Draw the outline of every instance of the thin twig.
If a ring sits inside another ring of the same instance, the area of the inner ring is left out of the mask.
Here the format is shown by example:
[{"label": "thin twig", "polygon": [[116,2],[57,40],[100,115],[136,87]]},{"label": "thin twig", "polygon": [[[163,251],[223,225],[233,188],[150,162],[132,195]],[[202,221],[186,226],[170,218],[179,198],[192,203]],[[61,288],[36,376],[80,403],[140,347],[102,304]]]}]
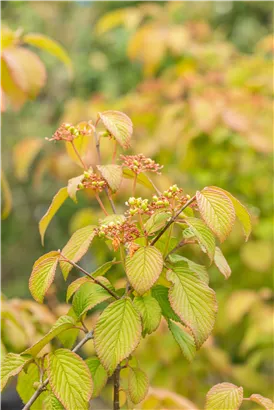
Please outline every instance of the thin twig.
[{"label": "thin twig", "polygon": [[184,239],[181,241],[169,252],[168,253],[165,258],[166,261],[170,255],[175,252],[183,246],[189,244],[195,244],[197,243],[196,240],[188,240]]},{"label": "thin twig", "polygon": [[[40,395],[45,389],[49,382],[49,378],[47,378],[35,392],[33,395],[23,408],[22,410],[29,410],[32,405]],[[86,335],[74,348],[72,351],[73,352],[77,352],[85,343],[93,338],[93,331],[91,331],[86,334]]]},{"label": "thin twig", "polygon": [[69,263],[77,269],[79,270],[91,279],[97,284],[101,286],[103,288],[112,296],[116,299],[120,299],[120,297],[110,289],[97,279],[95,278],[84,269],[83,268],[72,261],[68,259],[61,253],[60,254],[65,261]]},{"label": "thin twig", "polygon": [[119,394],[120,388],[120,369],[121,371],[120,365],[118,365],[114,372],[114,376],[113,381],[114,387],[113,406],[113,410],[120,410]]},{"label": "thin twig", "polygon": [[186,202],[174,216],[170,218],[170,219],[164,227],[159,233],[153,240],[150,245],[153,246],[161,237],[170,226],[175,222],[177,218],[183,210],[187,208],[191,203],[193,203],[196,198],[196,196],[194,196]]},{"label": "thin twig", "polygon": [[109,215],[104,206],[98,194],[96,193],[95,195],[96,199],[98,202],[105,215],[107,216]]},{"label": "thin twig", "polygon": [[75,153],[83,166],[86,171],[88,169],[86,165],[82,159],[77,149],[74,144],[73,140],[70,141],[70,142],[73,148]]}]

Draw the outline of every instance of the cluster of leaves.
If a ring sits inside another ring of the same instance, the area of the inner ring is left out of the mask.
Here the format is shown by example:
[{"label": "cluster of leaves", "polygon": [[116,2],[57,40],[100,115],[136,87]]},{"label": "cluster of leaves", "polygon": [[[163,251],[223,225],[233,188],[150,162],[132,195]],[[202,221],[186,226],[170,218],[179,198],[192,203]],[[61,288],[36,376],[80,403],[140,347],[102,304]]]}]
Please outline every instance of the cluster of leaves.
[{"label": "cluster of leaves", "polygon": [[[150,199],[130,197],[126,204],[130,208],[118,214],[112,197],[119,188],[124,174],[133,179],[133,194],[140,175],[150,183],[147,172],[159,173],[160,166],[144,156],[122,156],[123,165],[115,164],[117,145],[125,149],[130,145],[132,130],[131,120],[120,111],[106,111],[99,114],[95,124],[90,121],[83,126],[62,125],[50,140],[62,140],[71,145],[83,168],[83,174],[70,179],[67,186],[59,190],[39,225],[42,242],[47,228],[52,218],[69,196],[76,202],[78,190],[91,190],[106,216],[96,225],[90,225],[76,231],[62,250],[52,251],[42,256],[34,263],[29,283],[29,288],[35,300],[41,303],[54,280],[56,270],[59,264],[65,281],[73,266],[85,275],[70,284],[67,291],[67,302],[73,297],[72,306],[65,315],[60,316],[48,333],[20,354],[10,353],[4,357],[1,377],[3,389],[10,377],[19,374],[17,390],[28,408],[41,405],[48,409],[59,408],[72,409],[78,407],[87,408],[89,400],[99,394],[109,376],[115,375],[114,388],[119,389],[119,375],[125,368],[128,372],[126,389],[129,408],[145,399],[148,389],[148,377],[134,360],[133,353],[142,339],[157,330],[162,318],[166,319],[170,331],[186,359],[191,361],[212,332],[217,312],[217,304],[214,290],[208,286],[209,278],[205,267],[180,255],[180,248],[187,244],[197,244],[227,279],[232,272],[216,241],[222,242],[228,237],[237,217],[241,223],[247,240],[251,230],[250,216],[245,207],[227,191],[213,186],[204,188],[191,197],[174,185],[161,193],[156,187],[156,194]],[[77,263],[84,256],[96,236],[107,243],[115,252],[120,251],[120,260],[109,261],[90,274]],[[105,165],[99,164],[93,168],[86,164],[76,147],[92,134],[95,138],[99,163],[101,161],[100,142],[105,136],[114,142],[113,163]],[[207,409],[215,408],[231,400],[230,408],[238,409],[241,401],[240,388],[225,383],[208,393]],[[124,286],[119,288],[104,276],[115,263],[120,263],[124,271]],[[96,355],[84,361],[76,352],[93,338]],[[87,329],[85,321],[88,312],[96,306],[100,306],[101,313],[93,329]],[[64,347],[46,352],[42,351],[57,335]],[[103,191],[111,206],[113,213],[109,214],[101,198]],[[85,333],[85,337],[72,349],[80,330]],[[98,131],[99,123],[103,125],[104,131]],[[130,174],[124,173],[124,169],[131,170]],[[115,408],[119,408],[119,400]]]}]

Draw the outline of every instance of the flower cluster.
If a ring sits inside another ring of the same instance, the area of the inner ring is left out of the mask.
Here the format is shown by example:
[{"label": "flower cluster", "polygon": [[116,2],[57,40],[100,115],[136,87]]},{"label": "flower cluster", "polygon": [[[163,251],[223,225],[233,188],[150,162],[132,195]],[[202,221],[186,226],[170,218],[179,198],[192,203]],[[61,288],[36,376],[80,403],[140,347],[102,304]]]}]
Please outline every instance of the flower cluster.
[{"label": "flower cluster", "polygon": [[188,195],[184,195],[183,190],[176,185],[173,185],[164,191],[162,195],[159,196],[155,195],[152,198],[152,202],[150,203],[148,209],[149,207],[150,214],[153,214],[155,210],[164,209],[166,209],[172,211],[176,210],[186,203],[190,198],[190,196]]},{"label": "flower cluster", "polygon": [[133,216],[137,214],[144,214],[148,212],[149,210],[149,203],[148,199],[142,199],[141,197],[137,198],[133,197],[130,197],[126,203],[125,201],[125,205],[129,207],[129,210],[125,212],[127,216]]},{"label": "flower cluster", "polygon": [[93,126],[90,121],[89,123],[84,122],[80,123],[76,126],[71,125],[73,124],[67,123],[63,123],[56,131],[50,139],[46,138],[47,140],[52,141],[61,141],[59,140],[68,141],[72,141],[76,138],[81,135],[86,135],[90,134],[93,130]]},{"label": "flower cluster", "polygon": [[128,168],[138,175],[139,174],[146,171],[154,172],[160,175],[160,171],[163,167],[150,158],[145,157],[142,153],[137,155],[121,155],[120,157],[123,161],[122,165]]},{"label": "flower cluster", "polygon": [[107,224],[103,224],[98,228],[96,233],[99,237],[104,238],[111,239],[113,247],[116,252],[119,248],[120,244],[127,245],[129,248],[134,240],[140,237],[140,232],[135,224],[127,221],[122,222],[116,221],[118,222],[110,222]]},{"label": "flower cluster", "polygon": [[102,192],[107,186],[107,182],[100,176],[95,173],[91,170],[84,172],[84,178],[80,184],[78,186],[79,189],[88,188],[93,190],[97,192]]}]

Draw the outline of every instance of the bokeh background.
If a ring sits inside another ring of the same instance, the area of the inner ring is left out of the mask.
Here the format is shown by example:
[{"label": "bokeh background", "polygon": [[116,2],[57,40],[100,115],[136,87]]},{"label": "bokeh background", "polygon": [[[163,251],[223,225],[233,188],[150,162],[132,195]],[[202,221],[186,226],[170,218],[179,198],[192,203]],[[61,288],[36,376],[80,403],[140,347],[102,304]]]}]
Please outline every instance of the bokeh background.
[{"label": "bokeh background", "polygon": [[[50,144],[46,141],[63,121],[73,123],[96,118],[97,112],[108,109],[121,110],[131,117],[134,125],[134,152],[142,152],[164,165],[163,175],[158,182],[163,189],[176,182],[190,195],[207,185],[217,185],[231,192],[250,208],[254,228],[250,241],[245,244],[238,225],[222,249],[232,269],[232,275],[227,282],[214,268],[210,267],[211,286],[216,290],[219,306],[218,319],[212,336],[191,365],[186,362],[163,324],[155,334],[145,340],[137,350],[138,358],[148,373],[152,386],[178,393],[202,408],[206,393],[213,384],[224,381],[242,385],[246,395],[256,392],[269,397],[273,396],[273,331],[272,254],[273,217],[272,213],[273,115],[273,12],[271,2],[180,2],[86,2],[2,1],[2,27],[20,36],[33,32],[44,34],[61,44],[71,60],[73,75],[67,69],[70,63],[64,58],[66,65],[46,51],[26,44],[22,46],[38,55],[46,69],[46,79],[39,70],[28,74],[37,80],[37,89],[33,95],[23,96],[8,83],[2,67],[2,88],[9,91],[13,96],[4,95],[2,110],[2,162],[5,178],[2,188],[3,209],[11,208],[2,223],[2,289],[5,307],[9,314],[3,316],[3,351],[20,351],[31,342],[31,338],[44,331],[65,307],[65,284],[60,276],[48,299],[50,309],[43,311],[25,301],[30,298],[28,280],[34,261],[45,252],[62,247],[75,230],[94,221],[99,210],[89,198],[80,195],[78,205],[68,200],[51,223],[46,236],[45,247],[41,246],[37,223],[47,209],[52,197],[79,169],[61,144]],[[83,266],[90,270],[108,257],[105,249],[96,248],[83,259]],[[17,65],[27,70],[33,66],[24,55],[15,60],[14,75],[21,75]],[[189,249],[187,254],[199,263],[208,263],[199,252]],[[26,321],[23,327],[18,324],[18,315]],[[140,188],[139,194],[146,196],[149,192]],[[125,185],[120,206],[127,194]],[[110,394],[107,386],[105,394],[106,401]],[[110,155],[106,149],[104,159]]]}]

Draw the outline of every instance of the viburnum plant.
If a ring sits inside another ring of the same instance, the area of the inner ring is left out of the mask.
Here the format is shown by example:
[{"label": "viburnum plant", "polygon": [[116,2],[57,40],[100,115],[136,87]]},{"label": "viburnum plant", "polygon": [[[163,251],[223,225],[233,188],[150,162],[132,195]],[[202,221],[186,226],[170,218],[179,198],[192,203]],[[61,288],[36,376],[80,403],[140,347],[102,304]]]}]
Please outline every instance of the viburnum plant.
[{"label": "viburnum plant", "polygon": [[[174,184],[161,193],[148,174],[160,174],[162,166],[142,154],[117,156],[117,147],[129,148],[133,129],[131,120],[123,113],[116,111],[99,112],[95,124],[91,121],[75,126],[63,123],[49,140],[64,141],[71,147],[83,168],[82,174],[69,180],[67,186],[59,190],[39,225],[42,242],[47,228],[52,218],[68,197],[76,201],[78,191],[86,191],[94,196],[105,215],[96,225],[86,226],[76,231],[62,250],[54,250],[40,257],[34,264],[29,283],[30,293],[41,304],[54,279],[58,264],[66,281],[73,266],[83,275],[67,287],[67,302],[72,299],[72,305],[66,315],[60,317],[50,331],[40,340],[20,354],[10,353],[5,356],[2,366],[2,389],[11,376],[19,374],[17,389],[25,404],[24,410],[32,408],[77,410],[88,409],[90,400],[99,395],[109,377],[113,376],[113,409],[118,410],[120,406],[119,393],[122,388],[126,392],[128,408],[133,408],[145,398],[149,387],[148,378],[134,357],[134,352],[141,340],[157,330],[162,318],[167,321],[169,329],[186,359],[191,361],[212,332],[217,312],[217,304],[214,290],[209,287],[209,277],[205,267],[181,255],[181,250],[188,244],[197,244],[227,279],[232,272],[216,241],[221,243],[228,237],[237,216],[242,225],[246,241],[251,231],[251,223],[249,213],[241,203],[228,192],[215,186],[206,187],[191,197],[180,187]],[[248,399],[243,399],[242,388],[229,383],[222,383],[212,388],[207,397],[206,409],[238,409],[242,400],[252,400],[270,409],[271,401],[259,395],[253,395]],[[95,236],[106,243],[117,257],[108,261],[91,273],[78,264],[91,245]],[[114,198],[124,177],[132,179],[132,194],[126,202],[123,213],[117,213]],[[91,167],[87,165],[80,152],[81,141],[92,134],[98,158],[98,165]],[[108,137],[113,150],[112,164],[101,164],[100,140]],[[117,289],[118,285],[104,276],[114,266],[118,265],[124,275],[125,286]],[[96,354],[84,361],[77,353],[84,344],[93,342]],[[93,329],[89,329],[86,321],[87,313],[97,305],[101,313]],[[149,198],[136,197],[136,186],[139,182],[155,190],[155,194]],[[62,348],[44,350],[56,336],[62,344]],[[120,386],[120,376],[124,370],[127,375],[127,385]],[[74,346],[79,330],[86,335]]]}]

